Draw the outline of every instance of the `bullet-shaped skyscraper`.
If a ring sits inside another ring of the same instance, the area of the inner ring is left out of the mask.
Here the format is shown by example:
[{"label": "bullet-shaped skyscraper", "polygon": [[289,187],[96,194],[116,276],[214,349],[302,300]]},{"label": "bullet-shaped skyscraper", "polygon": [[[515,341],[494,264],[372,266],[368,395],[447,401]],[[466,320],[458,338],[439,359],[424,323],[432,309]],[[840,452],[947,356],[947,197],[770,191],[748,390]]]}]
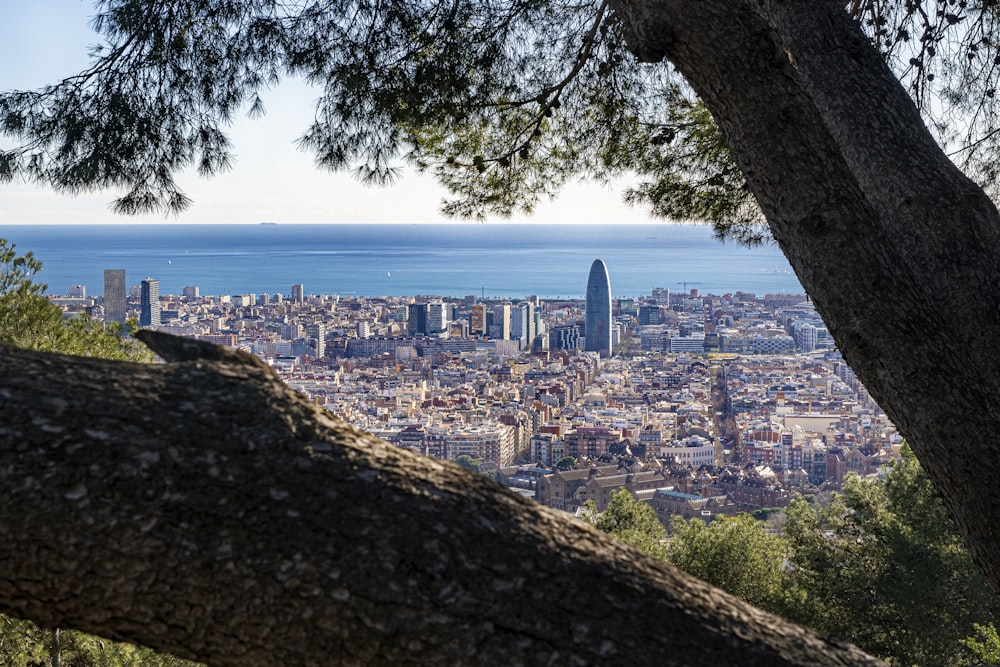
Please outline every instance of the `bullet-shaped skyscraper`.
[{"label": "bullet-shaped skyscraper", "polygon": [[611,356],[611,325],[612,321],[610,280],[606,265],[602,259],[596,259],[592,264],[588,280],[586,292],[585,347],[585,351],[599,352],[601,356]]}]

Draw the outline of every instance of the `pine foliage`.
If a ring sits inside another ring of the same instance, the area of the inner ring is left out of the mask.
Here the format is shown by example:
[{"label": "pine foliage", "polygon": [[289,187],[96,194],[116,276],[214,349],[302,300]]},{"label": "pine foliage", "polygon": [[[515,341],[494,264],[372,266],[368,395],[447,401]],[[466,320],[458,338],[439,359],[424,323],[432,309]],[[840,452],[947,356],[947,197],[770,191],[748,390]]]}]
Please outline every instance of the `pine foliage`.
[{"label": "pine foliage", "polygon": [[[263,115],[269,93],[283,78],[300,77],[318,88],[315,116],[298,141],[322,169],[350,170],[365,184],[390,184],[406,165],[432,173],[451,193],[442,211],[469,218],[529,211],[571,179],[630,180],[625,199],[667,219],[710,221],[720,236],[751,244],[766,240],[767,232],[758,209],[711,118],[668,63],[640,64],[626,49],[619,21],[605,0],[484,0],[292,3],[264,0],[99,0],[93,24],[102,36],[87,69],[37,91],[11,91],[0,94],[0,130],[14,142],[0,153],[0,180],[25,179],[71,194],[108,189],[122,192],[113,205],[120,213],[181,212],[191,203],[174,177],[188,167],[206,176],[227,170],[235,159],[226,128],[237,114]],[[1000,178],[995,157],[1000,147],[1000,121],[993,101],[1000,75],[996,3],[946,0],[851,1],[847,6],[922,109],[929,126],[971,175],[995,191]]]}]

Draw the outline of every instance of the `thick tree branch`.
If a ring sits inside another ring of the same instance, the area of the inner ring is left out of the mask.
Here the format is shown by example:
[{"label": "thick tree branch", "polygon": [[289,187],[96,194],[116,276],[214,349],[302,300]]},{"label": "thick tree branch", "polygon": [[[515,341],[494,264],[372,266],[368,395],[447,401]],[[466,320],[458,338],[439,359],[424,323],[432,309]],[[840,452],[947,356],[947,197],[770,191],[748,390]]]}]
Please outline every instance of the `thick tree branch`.
[{"label": "thick tree branch", "polygon": [[139,365],[1,349],[0,358],[0,609],[47,624],[83,629],[219,665],[434,664],[537,664],[846,665],[879,664],[852,647],[827,641],[751,607],[561,514],[525,500],[457,466],[412,454],[341,424],[288,388],[266,367],[226,354],[162,365]]}]

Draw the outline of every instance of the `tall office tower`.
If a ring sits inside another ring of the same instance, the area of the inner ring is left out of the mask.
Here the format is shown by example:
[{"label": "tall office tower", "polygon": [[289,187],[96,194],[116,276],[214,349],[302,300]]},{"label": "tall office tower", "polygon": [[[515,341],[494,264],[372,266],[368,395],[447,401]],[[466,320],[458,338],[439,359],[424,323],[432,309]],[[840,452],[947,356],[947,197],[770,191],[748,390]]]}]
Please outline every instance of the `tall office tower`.
[{"label": "tall office tower", "polygon": [[525,310],[520,303],[512,305],[510,319],[510,338],[522,344],[527,333]]},{"label": "tall office tower", "polygon": [[638,325],[656,325],[663,323],[663,314],[661,306],[657,305],[641,305],[638,309]]},{"label": "tall office tower", "polygon": [[321,358],[325,356],[325,345],[326,325],[320,321],[305,325],[305,332],[307,337],[316,341],[315,346],[316,357]]},{"label": "tall office tower", "polygon": [[105,314],[104,318],[106,323],[115,322],[125,323],[127,311],[126,293],[125,270],[104,270],[104,304]]},{"label": "tall office tower", "polygon": [[482,304],[476,304],[471,307],[470,330],[471,334],[476,335],[481,335],[485,334],[487,330],[486,317],[486,306]]},{"label": "tall office tower", "polygon": [[71,285],[69,289],[69,297],[84,298],[86,297],[86,287],[83,285]]},{"label": "tall office tower", "polygon": [[511,304],[505,303],[496,305],[491,309],[492,319],[492,324],[489,332],[491,338],[496,339],[510,340]]},{"label": "tall office tower", "polygon": [[542,335],[546,333],[546,323],[542,316],[542,312],[536,309],[533,319],[534,320],[535,334],[536,337]]},{"label": "tall office tower", "polygon": [[611,293],[610,282],[607,268],[603,260],[597,259],[592,264],[588,280],[586,292],[585,347],[585,351],[597,352],[604,357],[611,356]]},{"label": "tall office tower", "polygon": [[408,306],[407,330],[409,335],[419,335],[426,334],[428,330],[428,303],[415,303]]},{"label": "tall office tower", "polygon": [[304,284],[293,284],[292,287],[291,298],[294,303],[300,304],[304,302]]},{"label": "tall office tower", "polygon": [[442,302],[438,301],[427,303],[427,333],[438,333],[446,331],[448,327],[449,318],[447,305]]},{"label": "tall office tower", "polygon": [[510,335],[511,339],[520,341],[520,349],[525,349],[532,344],[535,335],[534,306],[530,301],[524,301],[512,306],[510,322],[511,331]]},{"label": "tall office tower", "polygon": [[157,279],[148,277],[141,282],[140,309],[140,317],[139,322],[140,326],[149,327],[161,326],[161,305],[159,295],[159,283]]},{"label": "tall office tower", "polygon": [[189,298],[196,298],[200,297],[200,291],[199,287],[195,286],[184,286],[182,292],[182,296]]},{"label": "tall office tower", "polygon": [[533,340],[537,334],[538,331],[536,322],[535,313],[537,306],[534,302],[527,301],[528,309],[528,337],[523,346],[523,348],[530,348]]}]

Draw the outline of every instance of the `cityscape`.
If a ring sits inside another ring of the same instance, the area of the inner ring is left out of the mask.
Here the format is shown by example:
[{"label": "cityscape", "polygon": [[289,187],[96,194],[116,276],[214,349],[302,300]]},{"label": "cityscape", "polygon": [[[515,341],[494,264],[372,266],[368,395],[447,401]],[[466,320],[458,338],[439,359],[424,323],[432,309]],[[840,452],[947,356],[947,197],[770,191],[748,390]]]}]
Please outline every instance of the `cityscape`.
[{"label": "cityscape", "polygon": [[6,3],[0,161],[4,230],[0,245],[0,432],[2,439],[0,667],[255,667],[275,665],[866,665],[974,667],[1000,664],[1000,513],[990,511],[997,475],[991,437],[999,425],[1000,201],[1000,7],[996,2],[322,3],[39,1]]},{"label": "cityscape", "polygon": [[69,313],[84,311],[109,323],[137,319],[139,326],[246,350],[264,360],[291,386],[340,418],[391,443],[416,452],[473,466],[522,494],[559,509],[578,514],[589,500],[602,512],[618,488],[653,506],[665,525],[672,516],[710,518],[788,505],[796,493],[839,490],[846,474],[875,475],[900,454],[901,438],[839,355],[821,319],[804,294],[703,293],[653,287],[647,296],[614,299],[608,267],[598,258],[591,265],[584,299],[486,299],[472,294],[460,299],[432,295],[367,297],[309,293],[306,284],[292,284],[287,294],[202,295],[197,285],[184,287],[182,295],[160,295],[158,279],[148,276],[129,288],[124,269],[105,269],[103,295],[93,296],[81,284],[51,300]]}]

